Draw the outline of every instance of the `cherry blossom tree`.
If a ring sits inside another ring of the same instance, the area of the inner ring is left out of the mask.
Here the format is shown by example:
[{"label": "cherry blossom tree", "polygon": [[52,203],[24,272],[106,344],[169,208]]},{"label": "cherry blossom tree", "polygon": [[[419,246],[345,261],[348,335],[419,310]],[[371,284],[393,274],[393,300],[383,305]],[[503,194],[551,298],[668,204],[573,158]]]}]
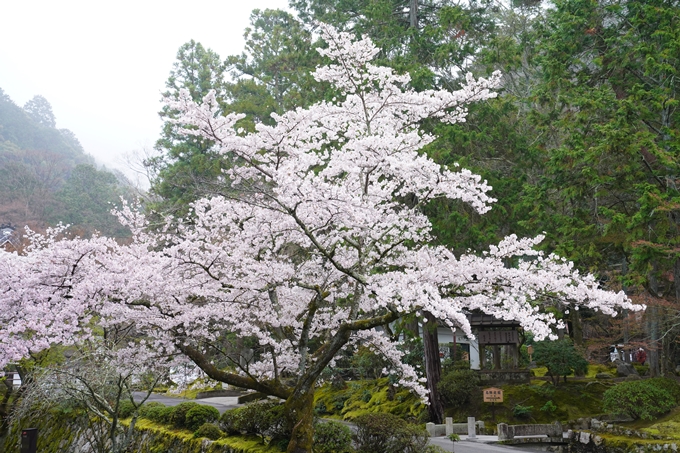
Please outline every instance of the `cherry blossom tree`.
[{"label": "cherry blossom tree", "polygon": [[[482,214],[491,208],[490,186],[466,169],[443,169],[418,151],[434,138],[417,127],[427,117],[449,122],[465,121],[467,103],[491,98],[500,76],[476,80],[470,76],[461,91],[414,91],[408,87],[409,77],[370,63],[379,50],[366,38],[356,41],[326,25],[319,28],[328,46],[318,51],[332,62],[313,73],[316,80],[333,84],[339,93],[336,99],[274,116],[275,125],[258,125],[254,134],[234,127],[241,114],[222,115],[213,92],[197,105],[187,92],[167,101],[171,109],[182,113],[177,120],[186,132],[215,142],[214,152],[230,155],[238,164],[225,173],[234,191],[231,196],[197,200],[188,219],[169,219],[165,225],[153,225],[140,211],[126,205],[118,215],[134,234],[131,244],[119,245],[99,237],[86,241],[51,241],[38,251],[55,263],[31,272],[35,258],[12,255],[8,260],[23,262],[12,296],[1,295],[3,305],[33,283],[44,276],[52,278],[52,286],[36,289],[35,307],[52,304],[65,312],[50,313],[54,332],[31,325],[0,329],[0,344],[18,337],[43,338],[46,344],[85,327],[79,318],[92,311],[103,326],[128,321],[148,337],[147,347],[169,354],[181,352],[213,379],[282,398],[292,435],[288,452],[312,452],[313,393],[321,375],[343,349],[364,345],[383,355],[392,366],[384,371],[398,375],[399,383],[426,397],[423,379],[402,360],[402,354],[381,330],[404,315],[427,313],[472,335],[464,312],[477,309],[502,319],[516,319],[539,339],[551,336],[552,328],[560,324],[551,314],[540,310],[541,304],[566,302],[584,305],[612,315],[621,307],[636,310],[623,293],[616,294],[602,290],[593,276],[579,274],[568,261],[534,250],[543,237],[520,239],[511,235],[485,252],[456,255],[446,248],[431,245],[430,223],[420,208],[440,196],[463,201]],[[231,338],[248,338],[258,345],[254,353],[235,358]],[[58,318],[73,311],[66,326],[58,326]]]}]

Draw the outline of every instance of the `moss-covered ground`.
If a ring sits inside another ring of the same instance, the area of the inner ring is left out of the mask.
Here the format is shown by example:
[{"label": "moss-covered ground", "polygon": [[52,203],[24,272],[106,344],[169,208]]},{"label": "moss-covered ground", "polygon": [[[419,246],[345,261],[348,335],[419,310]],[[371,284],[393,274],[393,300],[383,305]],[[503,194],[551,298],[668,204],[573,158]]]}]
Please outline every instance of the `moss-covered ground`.
[{"label": "moss-covered ground", "polygon": [[[470,404],[458,410],[451,408],[445,408],[446,416],[452,416],[455,422],[466,422],[469,415],[491,424],[504,422],[510,424],[565,422],[583,417],[591,417],[602,413],[602,394],[615,383],[611,380],[596,380],[595,375],[602,372],[612,372],[609,368],[603,365],[590,366],[585,377],[578,378],[568,377],[566,384],[562,379],[556,387],[544,376],[547,370],[543,368],[533,369],[535,378],[530,384],[514,385],[493,385],[504,390],[504,402],[493,404],[482,402],[482,387],[478,388],[476,394],[472,396]],[[315,400],[315,413],[323,417],[350,420],[368,412],[388,412],[411,421],[424,422],[426,415],[426,406],[419,401],[417,397],[407,390],[391,386],[387,378],[376,380],[350,381],[340,388],[326,384],[317,390]]]},{"label": "moss-covered ground", "polygon": [[319,388],[315,395],[315,414],[322,417],[350,420],[364,414],[374,412],[387,412],[412,421],[419,421],[426,407],[415,395],[408,390],[391,385],[388,378],[383,378],[376,380],[352,381],[346,383],[341,389],[327,384]]}]

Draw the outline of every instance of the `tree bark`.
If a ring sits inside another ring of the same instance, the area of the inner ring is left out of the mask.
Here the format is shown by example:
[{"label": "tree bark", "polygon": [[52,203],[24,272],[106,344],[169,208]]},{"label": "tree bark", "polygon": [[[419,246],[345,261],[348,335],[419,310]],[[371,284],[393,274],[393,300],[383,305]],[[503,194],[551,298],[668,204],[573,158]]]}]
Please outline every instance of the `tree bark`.
[{"label": "tree bark", "polygon": [[580,316],[579,311],[574,309],[574,307],[570,307],[571,335],[575,346],[579,347],[583,347],[583,331],[582,324]]},{"label": "tree bark", "polygon": [[290,441],[287,449],[287,453],[311,453],[313,445],[314,387],[310,388],[300,388],[296,389],[291,397],[286,400],[284,407],[284,412],[286,417],[286,421],[292,432]]},{"label": "tree bark", "polygon": [[425,317],[427,321],[423,326],[423,340],[428,391],[429,391],[429,403],[428,410],[431,422],[438,424],[443,424],[444,409],[437,386],[441,379],[441,364],[439,352],[439,346],[437,330],[437,321],[431,313],[426,312]]},{"label": "tree bark", "polygon": [[418,28],[418,0],[410,0],[409,3],[409,26],[412,28]]}]

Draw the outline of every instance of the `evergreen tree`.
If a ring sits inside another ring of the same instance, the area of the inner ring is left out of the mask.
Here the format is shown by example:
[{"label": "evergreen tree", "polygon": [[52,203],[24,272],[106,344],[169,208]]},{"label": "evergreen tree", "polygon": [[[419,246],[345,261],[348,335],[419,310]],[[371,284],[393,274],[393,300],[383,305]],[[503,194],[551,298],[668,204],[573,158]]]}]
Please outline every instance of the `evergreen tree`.
[{"label": "evergreen tree", "polygon": [[[183,136],[178,131],[178,127],[172,120],[177,118],[177,113],[165,105],[159,114],[164,123],[161,137],[156,144],[156,148],[162,153],[161,157],[148,161],[147,165],[152,166],[158,176],[152,183],[151,192],[161,198],[160,202],[155,205],[156,209],[166,212],[185,213],[189,203],[202,196],[208,196],[220,192],[221,171],[224,167],[223,160],[207,152],[214,143],[197,136]],[[192,40],[179,48],[177,58],[166,84],[167,91],[163,93],[164,97],[177,99],[181,89],[187,89],[193,101],[200,101],[211,90],[216,90],[218,101],[222,103],[225,97],[224,85],[225,67],[218,54]]]}]

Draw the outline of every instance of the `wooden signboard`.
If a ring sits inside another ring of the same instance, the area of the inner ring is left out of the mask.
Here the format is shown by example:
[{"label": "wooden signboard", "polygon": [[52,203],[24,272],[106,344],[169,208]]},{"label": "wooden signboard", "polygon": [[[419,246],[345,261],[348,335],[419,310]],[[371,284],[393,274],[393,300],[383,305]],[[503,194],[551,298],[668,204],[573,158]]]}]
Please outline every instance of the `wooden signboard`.
[{"label": "wooden signboard", "polygon": [[498,388],[488,388],[483,390],[483,402],[499,403],[503,403],[503,390]]}]

